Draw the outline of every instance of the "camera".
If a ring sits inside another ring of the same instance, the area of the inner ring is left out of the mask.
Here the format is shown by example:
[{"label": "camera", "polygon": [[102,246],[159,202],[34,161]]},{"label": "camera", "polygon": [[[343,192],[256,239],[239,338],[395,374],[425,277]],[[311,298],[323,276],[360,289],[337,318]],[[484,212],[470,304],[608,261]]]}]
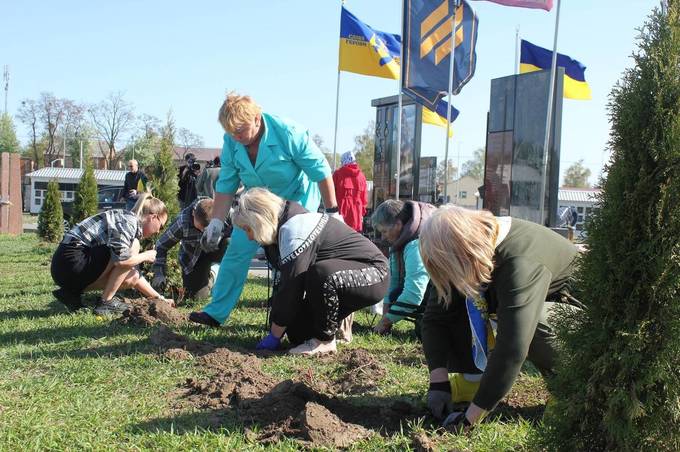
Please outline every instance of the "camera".
[{"label": "camera", "polygon": [[201,168],[200,164],[193,159],[191,159],[187,161],[187,166],[190,170],[195,171],[199,171]]}]

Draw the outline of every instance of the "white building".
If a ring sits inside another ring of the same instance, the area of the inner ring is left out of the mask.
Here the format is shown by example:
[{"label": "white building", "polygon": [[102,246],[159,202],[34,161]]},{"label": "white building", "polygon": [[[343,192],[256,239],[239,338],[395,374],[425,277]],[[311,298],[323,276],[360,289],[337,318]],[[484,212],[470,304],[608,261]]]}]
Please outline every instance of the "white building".
[{"label": "white building", "polygon": [[[53,180],[57,180],[59,184],[59,188],[62,202],[73,202],[75,198],[75,192],[80,181],[83,175],[84,170],[76,168],[60,168],[46,167],[27,174],[26,177],[31,181],[28,192],[29,196],[29,209],[31,213],[39,213],[47,193],[47,183]],[[99,189],[106,187],[123,187],[126,171],[118,170],[94,170],[95,178]]]},{"label": "white building", "polygon": [[597,202],[597,198],[601,192],[601,190],[592,188],[587,189],[579,188],[564,187],[559,189],[558,200],[559,210],[568,207],[575,207],[578,214],[578,220],[576,224],[576,230],[582,230],[587,217],[594,211],[598,209]]},{"label": "white building", "polygon": [[449,183],[447,187],[447,194],[450,202],[458,206],[470,209],[480,209],[482,204],[479,195],[478,189],[483,183],[479,180],[470,176],[464,176]]}]

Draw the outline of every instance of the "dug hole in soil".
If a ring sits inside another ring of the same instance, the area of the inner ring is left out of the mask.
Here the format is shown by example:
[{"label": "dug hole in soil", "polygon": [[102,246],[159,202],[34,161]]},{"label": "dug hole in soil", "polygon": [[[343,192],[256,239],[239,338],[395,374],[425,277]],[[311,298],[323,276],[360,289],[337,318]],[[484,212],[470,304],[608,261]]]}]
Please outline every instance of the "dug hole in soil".
[{"label": "dug hole in soil", "polygon": [[301,370],[299,378],[281,381],[263,372],[261,358],[244,350],[214,348],[209,352],[194,341],[172,332],[160,325],[152,336],[152,342],[168,341],[164,356],[170,359],[186,359],[185,353],[197,355],[196,364],[213,376],[206,378],[188,378],[183,386],[176,394],[183,403],[202,410],[213,410],[217,415],[231,413],[244,425],[248,438],[261,443],[274,443],[288,437],[308,447],[345,448],[374,434],[391,434],[399,431],[403,422],[426,415],[424,408],[418,408],[405,401],[366,397],[360,406],[340,397],[337,394],[353,395],[361,394],[376,388],[378,383],[386,374],[386,370],[371,353],[363,349],[344,350],[337,354],[320,357],[339,363],[339,369],[335,377],[325,378],[314,374],[312,369]]}]

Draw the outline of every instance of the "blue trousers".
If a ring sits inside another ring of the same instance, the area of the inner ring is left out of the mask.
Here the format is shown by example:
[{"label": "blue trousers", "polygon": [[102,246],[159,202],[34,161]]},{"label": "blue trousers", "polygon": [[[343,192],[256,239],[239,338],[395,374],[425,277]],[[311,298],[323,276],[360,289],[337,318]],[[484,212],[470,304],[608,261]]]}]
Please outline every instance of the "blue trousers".
[{"label": "blue trousers", "polygon": [[[202,310],[220,323],[224,323],[234,308],[242,292],[247,276],[250,264],[259,246],[257,242],[249,240],[244,230],[235,226],[233,231],[229,245],[220,265],[219,273],[212,290],[212,300]],[[298,202],[309,211],[316,212],[321,201],[317,183],[311,183],[304,197]]]}]

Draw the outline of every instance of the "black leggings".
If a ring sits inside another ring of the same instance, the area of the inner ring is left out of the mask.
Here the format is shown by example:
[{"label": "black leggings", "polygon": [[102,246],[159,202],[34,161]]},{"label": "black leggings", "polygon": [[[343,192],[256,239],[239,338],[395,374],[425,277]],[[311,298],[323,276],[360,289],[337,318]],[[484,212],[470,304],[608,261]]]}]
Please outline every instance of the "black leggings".
[{"label": "black leggings", "polygon": [[334,338],[340,322],[350,314],[365,307],[373,305],[382,300],[389,288],[389,272],[386,265],[377,266],[348,260],[332,259],[318,262],[308,269],[305,280],[305,297],[294,320],[287,328],[287,335],[290,343],[297,344],[313,337],[325,341]]}]

